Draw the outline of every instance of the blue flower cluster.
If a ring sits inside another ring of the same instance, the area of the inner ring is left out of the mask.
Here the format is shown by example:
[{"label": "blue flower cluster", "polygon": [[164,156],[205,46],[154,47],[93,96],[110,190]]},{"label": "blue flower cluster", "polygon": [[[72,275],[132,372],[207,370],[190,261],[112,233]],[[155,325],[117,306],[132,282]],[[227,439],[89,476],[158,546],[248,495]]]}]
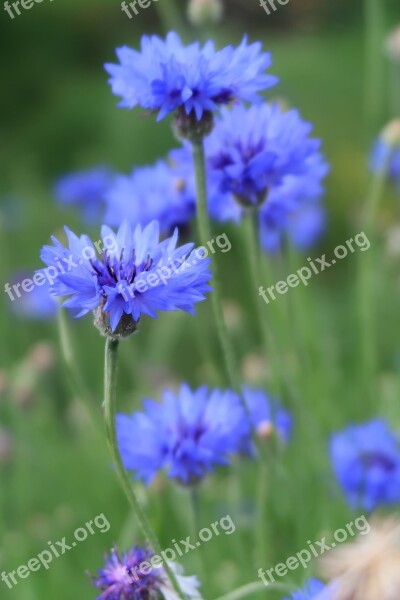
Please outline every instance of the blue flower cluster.
[{"label": "blue flower cluster", "polygon": [[251,418],[250,423],[239,397],[231,391],[208,390],[205,386],[193,391],[186,385],[182,385],[176,394],[169,391],[164,392],[162,404],[151,400],[144,400],[144,413],[135,412],[131,416],[117,415],[117,433],[119,448],[125,468],[135,472],[136,476],[149,484],[159,470],[166,469],[169,477],[174,479],[185,485],[193,483],[201,479],[217,465],[229,465],[229,455],[249,450],[251,446],[251,424],[262,433],[268,424],[270,430],[275,428],[285,441],[289,440],[292,425],[291,418],[287,412],[280,408],[276,401],[271,402],[264,391],[245,388],[244,395]]},{"label": "blue flower cluster", "polygon": [[[154,221],[143,229],[139,224],[133,232],[128,222],[123,223],[116,234],[107,226],[103,226],[101,244],[92,242],[86,234],[78,237],[66,227],[68,249],[53,236],[53,246],[43,246],[40,259],[48,266],[43,271],[48,275],[50,268],[53,275],[50,290],[54,296],[69,296],[63,306],[77,311],[76,317],[80,317],[91,311],[97,311],[96,323],[103,332],[111,336],[124,336],[134,332],[141,315],[147,315],[156,319],[158,311],[169,311],[182,310],[193,314],[195,304],[205,298],[205,294],[211,290],[209,283],[210,278],[209,259],[190,260],[194,244],[186,244],[177,248],[178,233],[160,243],[158,222]],[[99,247],[101,251],[100,257],[95,253]]]},{"label": "blue flower cluster", "polygon": [[372,512],[377,506],[400,502],[400,445],[398,437],[390,430],[386,422],[380,419],[376,419],[364,424],[358,425],[351,425],[341,432],[334,434],[331,439],[330,446],[330,452],[333,468],[338,481],[349,503],[354,508],[360,507]]},{"label": "blue flower cluster", "polygon": [[239,47],[228,46],[217,52],[213,42],[209,41],[202,47],[198,42],[185,46],[177,34],[170,31],[165,41],[156,36],[142,36],[140,53],[126,46],[117,50],[117,55],[120,65],[108,64],[104,66],[111,76],[110,81],[113,93],[122,98],[119,106],[130,109],[139,106],[147,110],[158,111],[158,121],[180,108],[187,115],[194,113],[197,120],[201,120],[205,112],[213,111],[220,105],[227,104],[237,100],[252,102],[260,101],[259,92],[268,89],[278,82],[277,78],[264,72],[271,66],[271,56],[267,53],[261,53],[261,43],[248,44],[245,37]]}]

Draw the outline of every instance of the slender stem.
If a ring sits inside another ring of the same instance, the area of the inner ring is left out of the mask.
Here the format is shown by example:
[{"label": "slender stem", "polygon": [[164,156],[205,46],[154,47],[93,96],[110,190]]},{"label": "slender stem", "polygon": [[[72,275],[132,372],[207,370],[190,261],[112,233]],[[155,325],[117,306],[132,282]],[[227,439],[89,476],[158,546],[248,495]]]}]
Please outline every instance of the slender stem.
[{"label": "slender stem", "polygon": [[225,595],[219,597],[215,600],[239,600],[246,597],[258,592],[265,591],[263,592],[272,591],[272,592],[281,591],[287,593],[293,592],[293,586],[285,584],[274,583],[267,585],[261,582],[252,582],[241,587]]},{"label": "slender stem", "polygon": [[271,303],[268,307],[263,300],[255,294],[264,283],[263,279],[264,275],[260,244],[259,243],[259,223],[257,210],[251,210],[245,219],[244,226],[246,234],[246,242],[245,246],[248,254],[248,261],[250,265],[251,278],[254,291],[255,304],[265,355],[270,360],[272,368],[272,377],[274,385],[281,397],[290,387],[283,365],[282,350],[279,346],[275,323],[276,315],[275,306]]},{"label": "slender stem", "polygon": [[[117,379],[118,347],[120,342],[107,338],[105,348],[104,411],[104,415],[106,430],[108,447],[120,482],[145,538],[149,543],[153,550],[157,555],[161,555],[161,546],[137,498],[132,486],[130,478],[123,465],[118,449],[116,429],[116,401]],[[181,600],[185,600],[185,596],[181,590],[175,575],[167,561],[165,561],[163,566],[172,586]]]},{"label": "slender stem", "polygon": [[[240,392],[240,384],[239,373],[232,345],[230,341],[223,313],[217,267],[214,260],[212,267],[213,273],[213,290],[211,297],[214,318],[220,343],[223,353],[225,364],[231,387],[238,392]],[[197,201],[197,219],[199,231],[200,243],[206,247],[211,238],[211,230],[208,211],[204,148],[202,141],[193,143],[193,153],[196,177]]]}]

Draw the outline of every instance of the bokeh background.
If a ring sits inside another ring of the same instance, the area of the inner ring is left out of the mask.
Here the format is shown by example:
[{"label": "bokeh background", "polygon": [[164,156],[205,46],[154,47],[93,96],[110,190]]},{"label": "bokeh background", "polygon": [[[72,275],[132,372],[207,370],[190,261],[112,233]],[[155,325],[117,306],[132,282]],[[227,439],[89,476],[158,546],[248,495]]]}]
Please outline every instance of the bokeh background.
[{"label": "bokeh background", "polygon": [[[0,55],[1,73],[0,128],[0,270],[2,285],[20,272],[29,272],[40,266],[39,248],[65,224],[77,232],[85,229],[77,212],[57,206],[51,188],[61,174],[101,164],[126,173],[135,165],[149,164],[176,146],[168,120],[158,124],[140,113],[118,110],[102,64],[113,61],[115,47],[126,44],[136,47],[143,33],[164,33],[172,14],[167,0],[160,13],[154,4],[129,21],[116,0],[46,0],[12,20],[0,10]],[[135,540],[136,532],[123,495],[110,468],[101,422],[103,342],[88,318],[69,323],[79,364],[92,404],[89,408],[71,391],[60,354],[56,320],[33,320],[16,315],[6,294],[0,294],[0,571],[12,571],[46,548],[48,542],[72,536],[75,529],[102,512],[112,524],[109,533],[95,535],[53,563],[48,571],[33,573],[10,591],[0,582],[1,597],[18,600],[95,598],[86,571],[93,572],[101,565],[104,551],[117,541],[124,548]],[[257,463],[239,462],[232,469],[209,478],[202,487],[202,521],[205,527],[222,515],[230,513],[238,526],[234,536],[215,538],[198,551],[205,565],[204,596],[214,597],[254,579],[260,566],[269,567],[304,547],[304,541],[349,522],[352,514],[331,480],[326,445],[329,433],[350,421],[381,413],[400,426],[399,390],[400,352],[398,340],[400,321],[398,308],[399,242],[386,251],[399,217],[398,198],[388,189],[377,225],[377,246],[381,263],[375,271],[377,340],[380,365],[379,395],[374,406],[367,405],[355,377],[359,355],[356,339],[357,309],[353,285],[357,257],[350,257],[331,271],[313,279],[309,300],[314,332],[308,373],[297,369],[302,410],[289,405],[296,418],[295,436],[281,458],[283,468],[271,476],[268,512],[268,554],[263,565],[255,564],[252,555]],[[198,30],[186,20],[186,0],[179,0],[177,6],[186,39],[216,38],[217,44],[238,43],[245,32],[273,52],[273,71],[282,81],[273,93],[299,108],[304,117],[313,122],[331,166],[326,197],[329,227],[314,256],[327,252],[359,232],[359,216],[369,182],[368,155],[372,140],[394,113],[390,100],[390,66],[382,50],[384,37],[400,20],[399,0],[387,1],[372,34],[366,18],[367,1],[292,0],[269,17],[255,0],[225,0],[225,15],[218,25]],[[225,385],[217,340],[206,306],[200,306],[198,321],[182,314],[165,314],[157,322],[143,321],[140,334],[121,345],[120,407],[127,412],[138,407],[143,396],[158,397],[162,387],[179,383]],[[257,291],[249,289],[239,238],[234,228],[225,227],[234,248],[220,259],[227,318],[246,382],[258,384],[267,368],[260,357],[260,342],[249,296]],[[164,545],[188,534],[188,494],[161,479],[149,490],[138,490]],[[285,345],[288,364],[299,363],[290,329]],[[198,341],[198,328],[207,331],[209,361]],[[194,552],[182,561],[189,572],[197,569],[198,555]],[[368,54],[368,38],[375,52]],[[294,575],[299,583],[305,573]]]}]

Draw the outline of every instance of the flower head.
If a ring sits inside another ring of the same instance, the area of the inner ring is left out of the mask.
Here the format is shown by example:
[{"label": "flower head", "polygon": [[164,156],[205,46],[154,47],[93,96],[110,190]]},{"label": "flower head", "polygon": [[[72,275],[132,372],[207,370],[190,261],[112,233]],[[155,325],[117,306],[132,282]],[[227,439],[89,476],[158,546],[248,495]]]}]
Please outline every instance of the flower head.
[{"label": "flower head", "polygon": [[170,234],[176,226],[186,226],[195,213],[196,201],[194,179],[184,178],[176,168],[170,167],[165,161],[159,161],[153,166],[136,168],[129,176],[120,175],[116,177],[106,196],[107,211],[104,220],[111,225],[118,225],[126,219],[133,227],[140,223],[143,227],[155,219],[159,221],[161,234]]},{"label": "flower head", "polygon": [[[175,600],[179,597],[172,588],[164,569],[159,563],[154,568],[152,560],[155,553],[148,549],[135,546],[121,556],[115,547],[106,558],[104,567],[98,570],[98,575],[93,578],[94,587],[102,591],[96,600],[156,600],[161,597],[167,600]],[[182,575],[182,570],[175,563],[169,563],[169,567],[173,570],[182,592],[189,598],[201,599],[198,591],[199,583],[196,577],[187,577]],[[146,571],[144,568],[146,562]]]},{"label": "flower head", "polygon": [[89,170],[72,173],[65,175],[58,180],[54,187],[54,194],[59,203],[64,205],[77,207],[82,210],[84,217],[88,222],[100,220],[104,205],[105,195],[112,181],[112,176],[110,170],[104,167],[98,167]]},{"label": "flower head", "polygon": [[248,44],[245,37],[239,47],[228,46],[218,52],[211,40],[202,47],[198,42],[185,46],[177,34],[171,31],[164,41],[156,36],[142,36],[140,52],[125,46],[116,50],[120,65],[106,64],[105,68],[111,76],[110,81],[113,93],[123,98],[119,106],[130,109],[138,105],[146,110],[158,111],[158,121],[179,108],[184,115],[193,115],[199,122],[205,113],[213,111],[220,105],[229,103],[235,100],[254,102],[259,99],[258,93],[269,88],[277,83],[277,78],[264,72],[271,66],[271,56],[267,53],[261,53],[261,43]]},{"label": "flower head", "polygon": [[[55,296],[70,296],[63,305],[76,311],[79,318],[90,311],[96,311],[96,323],[103,332],[112,337],[126,336],[135,331],[142,314],[156,318],[158,311],[182,310],[194,314],[194,305],[205,298],[205,294],[211,289],[208,283],[211,277],[208,258],[199,259],[198,254],[193,258],[193,243],[176,248],[178,236],[177,229],[172,237],[160,242],[158,221],[154,221],[142,229],[140,225],[133,231],[128,223],[123,223],[116,234],[107,226],[102,227],[102,241],[95,244],[85,235],[78,237],[65,227],[69,247],[64,246],[53,236],[53,246],[43,246],[40,259],[48,266],[41,271],[52,278],[50,289]],[[96,256],[96,248],[101,250],[100,256]]]},{"label": "flower head", "polygon": [[244,387],[243,392],[244,399],[249,410],[252,426],[260,437],[264,437],[269,435],[275,430],[284,442],[288,442],[291,436],[293,423],[292,417],[290,413],[281,407],[279,403],[274,399],[270,398],[264,390]]},{"label": "flower head", "polygon": [[188,19],[190,22],[196,26],[201,26],[210,23],[215,23],[220,21],[223,15],[224,7],[221,0],[189,0],[187,11]]},{"label": "flower head", "polygon": [[[318,149],[320,141],[307,137],[312,126],[303,122],[296,111],[282,112],[278,105],[254,106],[247,110],[239,106],[230,111],[223,110],[213,132],[205,141],[209,196],[209,212],[212,218],[220,222],[232,221],[239,222],[244,216],[246,206],[258,208],[260,227],[260,242],[265,251],[274,252],[280,249],[285,234],[296,248],[305,249],[317,241],[324,231],[325,215],[321,201],[324,191],[322,183],[328,172],[328,166]],[[170,158],[185,181],[190,181],[193,174],[193,163],[190,145],[186,143],[182,148],[173,150],[170,154]]]},{"label": "flower head", "polygon": [[325,593],[326,587],[322,582],[312,577],[305,585],[302,589],[295,592],[288,598],[282,600],[334,600],[333,597],[331,598]]},{"label": "flower head", "polygon": [[398,440],[383,420],[376,419],[361,425],[351,425],[343,431],[333,435],[330,444],[330,453],[334,471],[348,501],[352,507],[362,507],[370,511],[381,505],[394,503],[400,501],[400,450]]},{"label": "flower head", "polygon": [[315,168],[315,157],[319,155],[320,141],[310,137],[312,125],[302,120],[297,110],[283,111],[277,103],[271,104],[264,104],[246,107],[239,105],[230,110],[224,109],[216,123],[214,131],[206,140],[206,156],[212,182],[218,193],[226,195],[226,201],[236,201],[245,206],[259,206],[264,202],[269,191],[282,184],[286,176],[309,175]]},{"label": "flower head", "polygon": [[217,465],[229,465],[229,455],[239,451],[248,438],[250,430],[246,416],[237,395],[230,391],[208,390],[205,386],[193,391],[184,384],[176,394],[165,390],[161,404],[151,400],[144,401],[144,413],[134,413],[130,416],[117,415],[117,433],[119,448],[125,467],[135,472],[137,477],[149,484],[159,469],[166,469],[169,477],[175,479],[184,484],[190,484],[202,478]]}]

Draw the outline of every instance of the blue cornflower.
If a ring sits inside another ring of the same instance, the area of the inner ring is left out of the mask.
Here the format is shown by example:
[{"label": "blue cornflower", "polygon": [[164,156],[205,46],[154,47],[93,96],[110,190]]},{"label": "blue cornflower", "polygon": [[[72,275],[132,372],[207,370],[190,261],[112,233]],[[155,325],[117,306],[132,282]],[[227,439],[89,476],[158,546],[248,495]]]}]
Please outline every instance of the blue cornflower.
[{"label": "blue cornflower", "polygon": [[170,166],[165,161],[159,161],[153,166],[135,168],[130,176],[120,175],[116,177],[106,196],[107,210],[104,221],[111,225],[118,225],[126,219],[133,226],[139,224],[146,225],[154,219],[159,221],[162,234],[169,234],[177,226],[186,226],[195,213],[196,209],[196,199],[194,178],[183,177],[177,169]]},{"label": "blue cornflower", "polygon": [[198,42],[185,46],[176,33],[170,32],[164,41],[156,36],[142,36],[140,52],[125,46],[116,50],[120,65],[106,64],[105,68],[111,76],[110,81],[113,93],[123,98],[119,106],[130,109],[136,106],[158,112],[158,121],[179,108],[183,114],[194,116],[199,122],[205,113],[213,111],[219,106],[237,100],[252,102],[259,100],[258,93],[269,88],[278,82],[277,78],[264,72],[271,66],[271,54],[261,52],[261,43],[248,44],[245,37],[239,47],[228,46],[218,52],[211,40],[202,47]]},{"label": "blue cornflower", "polygon": [[[320,140],[309,137],[313,126],[302,120],[297,110],[283,111],[277,103],[269,104],[265,103],[248,108],[238,105],[231,110],[223,109],[212,133],[205,141],[207,162],[211,181],[216,193],[223,194],[228,202],[238,201],[241,206],[260,206],[265,200],[269,191],[282,184],[286,176],[310,176],[314,171],[320,145]],[[211,197],[210,213],[213,209]]]},{"label": "blue cornflower", "polygon": [[119,449],[126,469],[134,471],[137,477],[149,484],[159,470],[166,469],[169,477],[177,480],[183,484],[191,484],[201,479],[216,465],[228,465],[230,453],[239,452],[250,434],[249,424],[238,397],[234,392],[217,390],[209,391],[205,386],[193,391],[186,385],[182,385],[178,392],[164,391],[162,404],[149,400],[144,400],[144,413],[135,412],[131,416],[117,415],[117,433]]},{"label": "blue cornflower", "polygon": [[[210,217],[221,222],[230,221],[239,222],[245,214],[245,205],[256,207],[259,203],[260,243],[267,252],[276,252],[281,246],[285,234],[296,248],[305,249],[317,241],[324,229],[325,221],[324,209],[320,201],[324,192],[322,182],[328,172],[328,166],[318,149],[320,141],[307,138],[311,126],[301,121],[296,111],[282,112],[278,105],[265,105],[249,108],[237,107],[230,111],[223,110],[212,134],[204,140],[207,163]],[[171,160],[179,168],[183,178],[188,181],[194,172],[190,145],[186,144],[170,153]]]},{"label": "blue cornflower", "polygon": [[384,138],[378,138],[374,143],[370,157],[370,168],[375,173],[382,171],[382,169],[387,169],[389,177],[397,186],[400,193],[400,147],[398,144],[394,149]]},{"label": "blue cornflower", "polygon": [[243,390],[244,399],[248,408],[251,421],[253,427],[260,437],[264,437],[269,435],[275,430],[284,442],[288,442],[292,434],[293,422],[291,414],[281,406],[277,400],[269,397],[265,391],[260,389],[255,389],[245,386]]},{"label": "blue cornflower", "polygon": [[[66,227],[68,249],[52,236],[53,246],[44,246],[41,252],[41,259],[48,267],[41,272],[52,275],[51,292],[56,296],[70,296],[63,305],[77,311],[76,317],[80,317],[92,310],[96,312],[96,324],[102,332],[113,337],[125,336],[135,331],[142,314],[157,318],[157,311],[182,310],[193,314],[195,304],[205,298],[205,294],[211,289],[208,283],[211,277],[209,266],[210,260],[205,258],[199,259],[198,251],[193,258],[193,243],[177,248],[178,231],[172,237],[159,242],[159,223],[155,220],[142,230],[140,225],[133,231],[128,223],[123,223],[116,234],[107,226],[102,226],[102,240],[93,244],[86,234],[78,237]],[[102,253],[96,256],[96,249]]]},{"label": "blue cornflower", "polygon": [[[135,546],[121,556],[115,547],[105,559],[105,566],[98,570],[98,575],[93,578],[94,587],[103,592],[95,600],[146,600],[160,598],[167,600],[177,600],[178,596],[171,586],[159,557],[155,556],[152,550]],[[196,577],[187,577],[182,574],[182,569],[177,565],[170,562],[169,565],[173,570],[181,590],[189,598],[201,599],[198,589],[200,585]]]},{"label": "blue cornflower", "polygon": [[305,585],[302,589],[298,590],[291,595],[290,598],[285,598],[282,600],[333,600],[333,598],[329,598],[328,594],[325,594],[326,586],[322,582],[315,578],[311,578]]},{"label": "blue cornflower", "polygon": [[385,421],[378,418],[364,424],[358,425],[351,425],[344,430],[333,435],[330,442],[330,455],[334,471],[339,483],[343,490],[350,505],[355,508],[361,507],[369,511],[374,510],[377,506],[400,502],[400,447],[397,437],[389,428]]},{"label": "blue cornflower", "polygon": [[72,173],[65,175],[58,180],[54,187],[54,193],[57,200],[61,204],[80,208],[86,221],[90,222],[95,221],[99,221],[104,208],[105,195],[112,181],[112,175],[109,169],[105,167],[96,167],[88,170]]}]

